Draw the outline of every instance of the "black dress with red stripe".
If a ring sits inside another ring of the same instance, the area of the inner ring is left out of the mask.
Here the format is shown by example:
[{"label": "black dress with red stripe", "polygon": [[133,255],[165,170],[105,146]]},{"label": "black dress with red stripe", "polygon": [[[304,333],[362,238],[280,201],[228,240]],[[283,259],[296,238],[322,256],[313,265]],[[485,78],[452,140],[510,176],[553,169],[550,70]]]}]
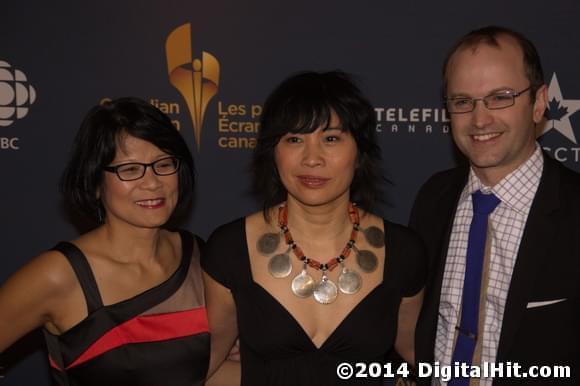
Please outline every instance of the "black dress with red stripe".
[{"label": "black dress with red stripe", "polygon": [[163,385],[180,386],[203,385],[209,362],[209,334],[200,269],[198,241],[189,232],[181,231],[182,255],[179,267],[166,281],[127,300],[109,305],[103,305],[94,276],[84,254],[71,243],[61,242],[54,249],[65,255],[74,270],[87,301],[88,316],[63,334],[55,335],[44,329],[52,372],[56,385],[83,386],[123,385],[156,386]]}]

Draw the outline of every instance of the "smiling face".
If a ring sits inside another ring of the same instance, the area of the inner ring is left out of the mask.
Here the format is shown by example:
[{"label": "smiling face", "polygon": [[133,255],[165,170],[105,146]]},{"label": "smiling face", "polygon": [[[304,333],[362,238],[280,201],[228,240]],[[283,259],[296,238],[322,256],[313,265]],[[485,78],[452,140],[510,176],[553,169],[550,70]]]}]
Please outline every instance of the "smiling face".
[{"label": "smiling face", "polygon": [[[152,167],[148,167],[143,178],[131,181],[121,181],[115,172],[103,172],[103,182],[98,194],[105,209],[106,214],[105,223],[110,224],[122,223],[131,225],[136,227],[153,228],[159,227],[167,222],[174,210],[178,200],[178,174],[159,176],[153,173]],[[115,157],[110,165],[114,166],[131,162],[150,163],[168,156],[168,155],[150,142],[128,135],[124,135],[118,139]]]},{"label": "smiling face", "polygon": [[294,199],[305,205],[315,206],[327,204],[339,199],[344,199],[348,200],[357,160],[357,147],[356,142],[351,134],[340,129],[340,123],[335,113],[333,112],[327,129],[319,128],[311,133],[305,134],[288,133],[281,138],[275,149],[275,157],[277,169],[282,183],[288,193],[289,199]]},{"label": "smiling face", "polygon": [[[546,107],[546,87],[542,86],[536,93],[535,103],[533,102],[529,91],[516,98],[513,106],[498,110],[488,110],[480,100],[471,113],[451,114],[452,133],[456,145],[469,160],[474,171],[486,185],[494,185],[528,159],[535,149],[535,124],[541,121]],[[508,90],[521,91],[530,86],[524,67],[522,50],[511,37],[499,36],[497,47],[482,43],[474,47],[462,47],[453,54],[446,69],[447,79],[447,97],[451,98],[458,97],[481,98],[495,92]]]}]

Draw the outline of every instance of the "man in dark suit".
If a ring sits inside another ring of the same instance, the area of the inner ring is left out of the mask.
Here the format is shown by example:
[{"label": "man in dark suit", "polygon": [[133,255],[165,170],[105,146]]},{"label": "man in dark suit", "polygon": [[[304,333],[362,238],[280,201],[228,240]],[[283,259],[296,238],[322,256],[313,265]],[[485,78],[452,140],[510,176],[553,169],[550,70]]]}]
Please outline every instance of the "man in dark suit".
[{"label": "man in dark suit", "polygon": [[[454,142],[467,159],[468,165],[434,175],[421,188],[411,214],[410,225],[422,235],[428,248],[430,269],[422,314],[417,326],[416,356],[418,361],[448,365],[456,362],[479,365],[485,362],[503,363],[503,377],[485,377],[450,381],[450,385],[468,384],[491,385],[540,384],[580,385],[580,176],[568,170],[542,152],[536,141],[536,127],[542,120],[547,104],[547,93],[539,57],[533,44],[519,33],[500,27],[487,27],[469,33],[458,41],[449,53],[444,65],[444,93],[450,118]],[[474,201],[478,195],[495,195],[499,203],[488,216],[478,282],[473,285],[469,259]],[[550,366],[551,378],[532,378],[536,370],[528,366]],[[555,365],[569,366],[569,378],[555,378]],[[519,374],[530,371],[527,378],[506,377],[515,364],[520,365]],[[458,349],[460,339],[469,348],[467,356]],[[445,380],[434,378],[425,383],[446,384]],[[476,313],[472,323],[466,321],[474,308]],[[465,299],[480,299],[469,304]],[[475,326],[472,332],[467,325]]]}]

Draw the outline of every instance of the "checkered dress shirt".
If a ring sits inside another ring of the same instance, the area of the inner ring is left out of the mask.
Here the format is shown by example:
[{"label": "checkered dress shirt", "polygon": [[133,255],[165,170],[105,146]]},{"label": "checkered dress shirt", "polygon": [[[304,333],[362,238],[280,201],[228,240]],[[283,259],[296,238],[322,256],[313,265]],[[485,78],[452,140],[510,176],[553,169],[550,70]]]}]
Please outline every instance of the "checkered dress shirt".
[{"label": "checkered dress shirt", "polygon": [[[435,359],[442,365],[450,365],[454,348],[455,328],[459,323],[469,229],[473,215],[471,194],[480,189],[484,192],[492,192],[502,201],[489,218],[493,231],[492,235],[489,268],[489,278],[485,303],[485,318],[482,341],[481,361],[495,362],[497,353],[506,301],[512,275],[523,232],[531,206],[539,184],[544,162],[540,147],[536,144],[536,149],[532,156],[518,168],[492,187],[485,187],[471,169],[467,184],[463,190],[459,200],[450,238],[441,292],[435,351]],[[492,379],[481,378],[480,385],[487,386],[492,384]],[[434,380],[435,385],[447,383]]]}]

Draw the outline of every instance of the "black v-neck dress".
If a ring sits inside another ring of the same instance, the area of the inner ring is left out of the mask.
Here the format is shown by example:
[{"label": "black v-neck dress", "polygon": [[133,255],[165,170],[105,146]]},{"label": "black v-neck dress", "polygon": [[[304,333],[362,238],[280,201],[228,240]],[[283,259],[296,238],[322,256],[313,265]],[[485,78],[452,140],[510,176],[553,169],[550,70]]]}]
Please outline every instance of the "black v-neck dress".
[{"label": "black v-neck dress", "polygon": [[199,260],[198,241],[189,233],[181,230],[182,255],[179,267],[167,280],[127,300],[104,306],[93,274],[84,254],[74,244],[63,242],[52,248],[65,255],[75,272],[85,296],[89,315],[62,335],[56,335],[44,330],[47,343],[52,374],[57,386],[110,386],[114,385],[157,386],[163,385],[180,386],[202,385],[207,371],[209,360],[209,335]]},{"label": "black v-neck dress", "polygon": [[384,267],[383,282],[374,289],[351,311],[322,345],[318,349],[291,314],[261,286],[253,281],[246,239],[245,222],[243,218],[218,228],[210,237],[202,253],[202,268],[214,279],[231,290],[236,305],[242,369],[242,386],[283,386],[325,386],[338,384],[343,385],[383,385],[384,378],[353,379],[342,381],[336,376],[336,366],[342,362],[383,362],[392,349],[396,335],[398,311],[401,298],[414,295],[424,286],[426,275],[426,263],[423,246],[417,236],[405,227],[384,221],[387,254]]}]

